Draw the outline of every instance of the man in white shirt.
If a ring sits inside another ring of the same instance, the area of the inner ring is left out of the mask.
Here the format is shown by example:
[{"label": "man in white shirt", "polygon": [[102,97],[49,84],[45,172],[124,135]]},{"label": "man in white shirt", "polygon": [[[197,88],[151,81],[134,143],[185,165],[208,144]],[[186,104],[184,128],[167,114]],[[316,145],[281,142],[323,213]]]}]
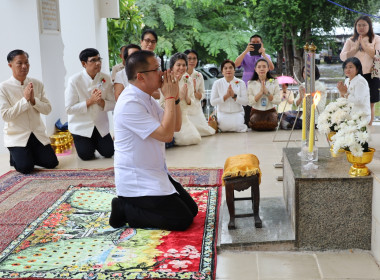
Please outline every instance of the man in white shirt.
[{"label": "man in white shirt", "polygon": [[4,143],[10,152],[10,163],[18,171],[22,173],[27,174],[33,171],[35,165],[47,168],[55,168],[58,164],[58,160],[50,144],[50,140],[46,133],[46,128],[41,118],[40,114],[48,115],[51,111],[51,105],[45,95],[43,83],[35,79],[27,77],[29,70],[29,56],[24,50],[13,50],[7,55],[8,64],[11,69],[13,74],[11,78],[0,84],[0,105],[1,115],[4,121]]},{"label": "man in white shirt", "polygon": [[122,62],[117,64],[112,67],[111,74],[112,82],[114,82],[117,73],[124,69],[125,61],[124,55],[123,57],[124,51],[126,46],[122,46],[121,48],[120,46],[120,53],[119,55],[122,60]]},{"label": "man in white shirt", "polygon": [[[125,69],[126,68],[124,66],[123,70],[118,72],[114,80],[114,92],[116,101],[121,93],[124,89],[129,84]],[[134,52],[141,50],[140,46],[134,44],[130,44],[125,47],[123,55],[124,59],[123,60],[123,65],[125,66],[125,61],[129,55],[130,55]]]},{"label": "man in white shirt", "polygon": [[98,51],[92,48],[89,48],[82,51],[79,56],[81,62],[84,70],[70,77],[65,93],[65,105],[68,116],[68,124],[69,130],[73,135],[75,147],[78,155],[82,160],[92,160],[95,156],[95,149],[101,155],[107,158],[112,157],[114,153],[114,146],[112,138],[109,131],[109,123],[107,111],[112,111],[115,105],[112,83],[109,75],[101,72],[101,58]]},{"label": "man in white shirt", "polygon": [[[165,142],[170,142],[173,138],[174,132],[180,130],[182,121],[179,103],[179,93],[178,82],[171,71],[162,72],[153,52],[147,51],[138,51],[129,56],[126,63],[127,75],[130,83],[120,96],[114,110],[115,154],[114,160],[115,182],[118,197],[112,200],[112,209],[109,222],[112,227],[116,228],[124,226],[127,222],[130,227],[136,227],[140,228],[151,227],[169,230],[185,230],[190,226],[198,211],[197,205],[184,188],[169,175],[165,160]],[[160,87],[165,98],[165,109],[163,110],[151,96]]]}]

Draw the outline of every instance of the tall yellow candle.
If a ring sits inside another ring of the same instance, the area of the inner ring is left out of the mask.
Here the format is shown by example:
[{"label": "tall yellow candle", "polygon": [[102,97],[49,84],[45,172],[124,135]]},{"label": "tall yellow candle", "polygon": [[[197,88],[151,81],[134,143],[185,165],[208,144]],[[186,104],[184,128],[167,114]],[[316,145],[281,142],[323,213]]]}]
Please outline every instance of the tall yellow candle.
[{"label": "tall yellow candle", "polygon": [[309,153],[311,153],[313,152],[314,138],[315,119],[315,104],[313,103],[311,107],[311,114],[310,123],[309,140]]},{"label": "tall yellow candle", "polygon": [[306,141],[306,97],[304,97],[303,100],[303,105],[302,122],[302,141]]}]

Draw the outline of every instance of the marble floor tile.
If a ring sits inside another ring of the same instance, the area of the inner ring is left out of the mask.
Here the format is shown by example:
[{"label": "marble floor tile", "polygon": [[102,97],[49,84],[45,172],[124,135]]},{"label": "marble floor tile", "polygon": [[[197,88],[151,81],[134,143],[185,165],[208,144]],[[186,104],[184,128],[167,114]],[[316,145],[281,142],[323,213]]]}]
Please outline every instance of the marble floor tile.
[{"label": "marble floor tile", "polygon": [[320,272],[315,258],[313,254],[301,253],[290,253],[260,252],[258,255],[259,279],[289,279],[296,280],[321,279]]},{"label": "marble floor tile", "polygon": [[254,280],[259,279],[258,277],[257,254],[250,252],[241,253],[231,252],[221,252],[218,256],[218,262],[216,274],[216,279],[242,280]]},{"label": "marble floor tile", "polygon": [[317,261],[320,268],[322,272],[323,279],[380,279],[380,269],[374,260],[372,255],[365,251],[362,252],[358,251],[345,251],[341,252],[322,252],[316,253]]}]

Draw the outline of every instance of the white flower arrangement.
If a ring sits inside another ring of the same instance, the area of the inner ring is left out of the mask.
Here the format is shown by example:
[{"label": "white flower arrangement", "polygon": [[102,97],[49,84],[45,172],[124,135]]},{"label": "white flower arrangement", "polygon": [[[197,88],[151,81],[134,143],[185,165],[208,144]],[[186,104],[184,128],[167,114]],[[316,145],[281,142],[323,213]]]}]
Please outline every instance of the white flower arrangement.
[{"label": "white flower arrangement", "polygon": [[350,116],[353,105],[352,103],[348,102],[346,98],[339,98],[334,102],[329,103],[321,114],[318,118],[318,130],[323,133],[327,134],[332,131],[337,132],[340,124],[346,120],[352,118]]},{"label": "white flower arrangement", "polygon": [[349,119],[347,119],[338,125],[338,132],[332,137],[333,145],[333,149],[334,153],[338,153],[339,149],[344,149],[351,152],[355,157],[361,157],[363,154],[363,152],[369,152],[368,143],[370,135],[367,130],[367,125],[368,121],[366,119],[367,116],[363,113],[356,113]]}]

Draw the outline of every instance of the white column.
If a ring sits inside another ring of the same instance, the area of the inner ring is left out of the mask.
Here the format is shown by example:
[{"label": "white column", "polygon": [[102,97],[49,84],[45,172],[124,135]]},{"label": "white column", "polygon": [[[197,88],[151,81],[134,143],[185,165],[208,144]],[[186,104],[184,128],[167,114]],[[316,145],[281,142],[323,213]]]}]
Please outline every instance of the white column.
[{"label": "white column", "polygon": [[[2,38],[0,46],[0,82],[9,78],[12,74],[7,64],[6,57],[11,50],[22,49],[30,54],[30,69],[29,76],[39,79],[44,83],[47,96],[52,105],[52,112],[47,116],[43,118],[46,124],[48,136],[54,132],[54,125],[59,117],[63,123],[67,120],[64,102],[64,92],[69,77],[83,69],[79,60],[79,54],[83,49],[91,47],[99,50],[100,54],[103,58],[102,72],[109,73],[108,47],[106,18],[101,18],[105,14],[99,12],[107,1],[99,0],[57,0],[59,11],[59,32],[44,32],[41,19],[40,4],[42,0],[2,0],[0,12],[0,26],[2,26]],[[7,149],[3,146],[3,122],[0,118],[0,153],[6,153]]]}]

